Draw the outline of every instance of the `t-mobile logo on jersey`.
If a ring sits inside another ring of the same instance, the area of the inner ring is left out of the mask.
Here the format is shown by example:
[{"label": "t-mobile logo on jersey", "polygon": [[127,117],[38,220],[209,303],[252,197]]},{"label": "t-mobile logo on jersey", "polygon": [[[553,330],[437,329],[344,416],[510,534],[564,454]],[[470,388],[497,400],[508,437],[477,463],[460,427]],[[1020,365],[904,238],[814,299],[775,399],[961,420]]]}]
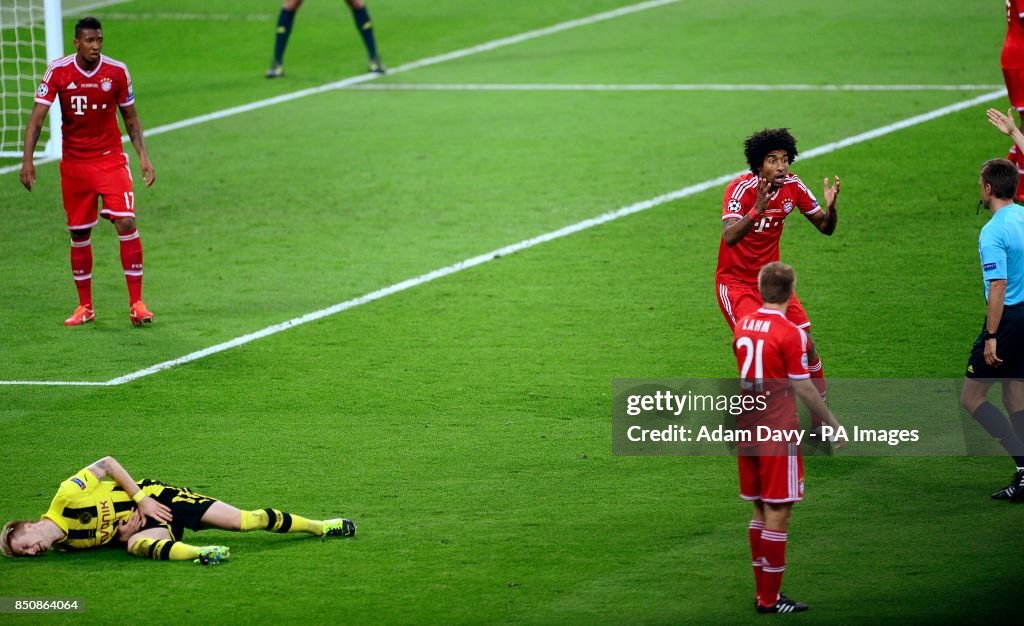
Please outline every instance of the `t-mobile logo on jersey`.
[{"label": "t-mobile logo on jersey", "polygon": [[85,111],[88,107],[87,100],[87,96],[70,96],[70,103],[75,115],[83,116]]}]

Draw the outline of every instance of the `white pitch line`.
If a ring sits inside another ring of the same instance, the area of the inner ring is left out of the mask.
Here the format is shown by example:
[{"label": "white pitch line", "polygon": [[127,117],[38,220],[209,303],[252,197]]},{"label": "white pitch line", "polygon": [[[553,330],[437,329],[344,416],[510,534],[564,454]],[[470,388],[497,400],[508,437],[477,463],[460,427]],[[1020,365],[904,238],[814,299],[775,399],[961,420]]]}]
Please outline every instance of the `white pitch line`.
[{"label": "white pitch line", "polygon": [[352,89],[390,91],[519,91],[586,92],[623,91],[627,92],[678,91],[692,92],[709,91],[786,91],[861,92],[949,91],[989,91],[1001,88],[1001,85],[940,85],[906,84],[884,85],[850,84],[842,85],[774,84],[456,84],[434,83],[423,84],[409,83],[372,83],[352,86]]},{"label": "white pitch line", "polygon": [[[0,385],[81,385],[110,386],[124,384],[176,366],[185,364],[329,316],[485,263],[500,257],[505,256],[680,199],[724,185],[747,170],[742,170],[726,174],[643,201],[528,239],[459,262],[334,305],[192,353],[104,382],[37,381],[33,382],[0,381]],[[802,152],[801,159],[807,159],[831,153],[846,147],[861,143],[1005,96],[1006,89],[996,91],[950,105]]]},{"label": "white pitch line", "polygon": [[104,12],[98,15],[105,20],[126,21],[269,21],[274,17],[269,14],[223,14],[201,13],[177,13],[161,12],[139,13],[112,13]]},{"label": "white pitch line", "polygon": [[[580,27],[671,4],[679,3],[684,0],[651,0],[534,30],[448,53],[422,59],[388,69],[389,76],[465,57]],[[145,135],[149,137],[215,120],[221,119],[337,89],[342,89],[379,78],[379,74],[369,73],[274,97],[214,112],[146,130]],[[0,176],[20,170],[21,164],[0,168]],[[37,165],[59,161],[55,157],[36,161]],[[123,144],[129,141],[128,136],[122,136]]]}]

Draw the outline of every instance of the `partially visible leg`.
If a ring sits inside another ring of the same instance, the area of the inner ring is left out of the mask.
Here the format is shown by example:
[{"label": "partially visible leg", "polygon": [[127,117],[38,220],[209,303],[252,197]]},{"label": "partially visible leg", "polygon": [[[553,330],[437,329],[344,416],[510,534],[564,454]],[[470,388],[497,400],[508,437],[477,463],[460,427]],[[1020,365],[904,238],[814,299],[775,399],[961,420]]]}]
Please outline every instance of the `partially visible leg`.
[{"label": "partially visible leg", "polygon": [[[249,511],[244,511],[218,500],[210,506],[200,520],[203,526],[235,531],[247,532],[257,530],[280,533],[305,533],[320,536],[350,536],[355,534],[355,525],[349,520],[329,520],[325,521],[313,520],[271,508]],[[341,528],[336,531],[336,526]]]},{"label": "partially visible leg", "polygon": [[174,540],[167,528],[161,527],[141,531],[130,537],[127,543],[127,551],[136,556],[158,560],[182,561],[195,560],[205,565],[210,564],[216,564],[229,558],[229,549],[223,546],[210,546],[198,547]]},{"label": "partially visible leg", "polygon": [[302,0],[284,0],[275,32],[275,40],[274,55],[271,67],[266,74],[266,78],[275,78],[283,76],[283,58],[292,29],[293,22],[297,11],[302,4]]},{"label": "partially visible leg", "polygon": [[752,563],[755,578],[756,592],[755,600],[759,603],[761,596],[763,584],[762,580],[763,554],[761,547],[761,536],[765,526],[765,514],[763,502],[759,500],[753,502],[753,513],[752,518],[748,526],[748,537],[751,549]]},{"label": "partially visible leg", "polygon": [[143,262],[143,248],[134,217],[124,217],[113,220],[120,242],[120,256],[129,294],[129,303],[130,307],[142,300]]},{"label": "partially visible leg", "polygon": [[787,541],[787,531],[792,509],[792,503],[784,503],[778,504],[764,503],[765,526],[761,536],[761,551],[763,556],[762,579],[762,587],[760,599],[760,605],[764,607],[771,607],[776,605],[780,599],[779,594],[785,566],[785,557]]},{"label": "partially visible leg", "polygon": [[73,326],[89,322],[94,319],[91,283],[93,264],[93,253],[91,243],[91,229],[71,230],[70,255],[70,260],[74,282],[78,295],[79,305],[71,317],[64,321],[65,325]]},{"label": "partially visible leg", "polygon": [[385,70],[380,61],[376,46],[372,23],[367,9],[364,0],[346,0],[352,12],[356,27],[362,38],[368,54],[370,71],[383,74]]},{"label": "partially visible leg", "polygon": [[75,326],[94,320],[91,284],[93,264],[93,255],[90,236],[92,227],[98,222],[97,208],[99,199],[94,180],[94,172],[88,164],[63,159],[60,165],[62,198],[66,219],[66,223],[71,236],[70,249],[70,261],[79,303],[72,316],[64,321],[64,325]]},{"label": "partially visible leg", "polygon": [[[1014,431],[1006,417],[997,407],[989,402],[987,398],[987,393],[992,383],[988,380],[965,378],[961,399],[961,404],[985,429],[992,436],[997,439],[1004,448],[1013,458],[1017,467],[1024,467],[1024,444]],[[1014,387],[1010,391],[1011,395],[1018,388]]]},{"label": "partially visible leg", "polygon": [[1012,427],[1019,438],[1024,442],[1024,380],[1016,379],[1004,381],[1002,385],[1003,397],[1004,405],[1010,413],[1010,419]]}]

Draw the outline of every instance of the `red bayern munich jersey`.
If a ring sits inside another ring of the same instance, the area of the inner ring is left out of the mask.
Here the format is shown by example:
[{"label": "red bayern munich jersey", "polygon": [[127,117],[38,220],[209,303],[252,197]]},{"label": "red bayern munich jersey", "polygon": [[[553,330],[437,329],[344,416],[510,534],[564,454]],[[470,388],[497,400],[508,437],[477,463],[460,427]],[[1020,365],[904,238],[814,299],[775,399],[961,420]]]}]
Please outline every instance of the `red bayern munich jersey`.
[{"label": "red bayern munich jersey", "polygon": [[121,136],[116,117],[117,107],[127,107],[134,103],[131,79],[127,67],[122,63],[102,54],[96,68],[90,72],[83,71],[76,62],[76,54],[57,59],[49,65],[36,94],[35,103],[51,106],[55,97],[59,97],[62,116],[63,158],[77,160],[92,159],[111,154],[123,153]]},{"label": "red bayern munich jersey", "polygon": [[[718,283],[756,285],[758,273],[763,266],[780,259],[779,244],[785,219],[795,208],[808,217],[821,210],[816,198],[795,174],[788,174],[785,178],[782,187],[770,197],[766,210],[752,230],[732,248],[725,244],[724,237],[720,242],[716,279]],[[736,177],[726,188],[723,201],[722,220],[740,218],[754,208],[757,198],[758,176],[752,172]]]},{"label": "red bayern munich jersey", "polygon": [[1016,145],[1013,145],[1010,150],[1007,158],[1017,166],[1019,177],[1018,187],[1016,194],[1016,201],[1019,203],[1024,202],[1024,155]]},{"label": "red bayern munich jersey", "polygon": [[1024,0],[1006,0],[1008,28],[1001,57],[1001,64],[1002,68],[1019,69],[1024,68]]},{"label": "red bayern munich jersey", "polygon": [[743,429],[764,425],[774,429],[797,429],[799,425],[795,395],[788,380],[808,379],[810,374],[807,368],[807,337],[804,331],[788,320],[783,312],[763,307],[738,321],[734,329],[733,347],[741,380],[745,382],[744,389],[756,388],[755,394],[767,391],[767,409],[763,411],[753,411],[745,413],[737,418],[737,427]]}]

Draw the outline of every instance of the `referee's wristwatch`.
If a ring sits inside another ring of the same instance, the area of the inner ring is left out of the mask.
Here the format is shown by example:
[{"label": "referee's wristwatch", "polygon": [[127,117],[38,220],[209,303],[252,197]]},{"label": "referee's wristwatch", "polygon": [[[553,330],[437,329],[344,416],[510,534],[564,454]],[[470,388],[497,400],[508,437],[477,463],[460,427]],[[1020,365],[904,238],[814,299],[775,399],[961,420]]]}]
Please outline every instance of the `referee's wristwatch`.
[{"label": "referee's wristwatch", "polygon": [[997,335],[994,333],[989,332],[986,327],[982,334],[982,341],[986,341],[990,339],[996,339]]}]

